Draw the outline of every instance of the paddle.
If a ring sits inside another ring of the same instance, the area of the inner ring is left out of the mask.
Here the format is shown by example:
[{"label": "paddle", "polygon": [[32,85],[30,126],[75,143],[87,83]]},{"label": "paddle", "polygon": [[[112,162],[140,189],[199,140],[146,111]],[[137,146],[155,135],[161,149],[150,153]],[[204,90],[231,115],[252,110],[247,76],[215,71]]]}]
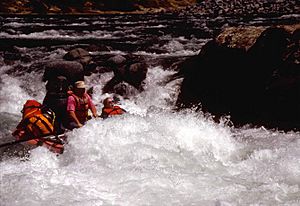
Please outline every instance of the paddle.
[{"label": "paddle", "polygon": [[53,142],[58,143],[62,144],[61,143],[61,141],[54,140],[56,139],[54,138],[59,138],[65,136],[65,134],[62,134],[58,135],[47,135],[39,137],[35,137],[23,139],[18,140],[11,142],[5,143],[0,145],[0,148],[3,147],[9,146],[20,143],[35,139],[40,139]]}]

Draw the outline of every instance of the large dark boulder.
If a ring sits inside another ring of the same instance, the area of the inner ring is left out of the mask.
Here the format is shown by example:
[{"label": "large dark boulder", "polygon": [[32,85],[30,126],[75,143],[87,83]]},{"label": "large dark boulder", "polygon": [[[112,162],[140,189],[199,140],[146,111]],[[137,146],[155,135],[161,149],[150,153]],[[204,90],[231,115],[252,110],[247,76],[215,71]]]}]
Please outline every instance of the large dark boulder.
[{"label": "large dark boulder", "polygon": [[62,76],[66,77],[70,85],[71,85],[77,81],[82,80],[84,80],[84,73],[83,66],[79,63],[75,61],[69,61],[59,60],[55,61],[45,62],[44,69],[43,81],[48,81],[58,76]]},{"label": "large dark boulder", "polygon": [[63,59],[67,60],[68,61],[76,61],[80,63],[85,67],[87,65],[91,62],[92,58],[88,51],[84,50],[86,49],[78,48],[74,48],[76,49],[73,49],[64,55]]},{"label": "large dark boulder", "polygon": [[75,61],[81,63],[83,67],[85,76],[88,76],[95,72],[97,67],[97,63],[92,60],[92,57],[88,51],[82,48],[75,48],[70,51],[63,56],[63,59],[69,61]]},{"label": "large dark boulder", "polygon": [[120,83],[125,82],[131,85],[140,91],[143,91],[143,81],[145,80],[147,73],[148,69],[146,64],[145,61],[141,60],[136,61],[132,59],[129,60],[125,57],[120,55],[116,55],[108,59],[107,61],[108,66],[111,68],[114,73],[114,77],[108,82],[106,84],[103,89],[104,94],[105,93],[118,93],[121,95],[123,94],[117,91],[120,91],[117,86]]},{"label": "large dark boulder", "polygon": [[250,123],[284,129],[300,129],[300,75],[299,60],[295,62],[295,52],[299,51],[299,40],[293,36],[283,28],[269,28],[262,32],[255,42],[248,50],[240,48],[233,48],[228,46],[228,44],[221,44],[215,40],[208,42],[197,56],[191,58],[182,63],[179,67],[179,72],[173,77],[184,77],[177,102],[177,108],[183,108],[198,105],[201,110],[211,113],[217,118],[226,115],[230,115],[232,121],[238,126]]},{"label": "large dark boulder", "polygon": [[145,62],[136,62],[138,63],[134,63],[127,66],[129,67],[126,68],[124,73],[120,73],[120,75],[122,75],[124,81],[127,82],[139,90],[143,90],[142,85],[143,80],[145,80],[147,73],[148,70]]},{"label": "large dark boulder", "polygon": [[[239,121],[244,121],[244,115],[239,115],[245,112],[245,108],[250,106],[252,99],[248,97],[249,89],[252,84],[250,76],[250,68],[247,68],[247,61],[248,61],[245,50],[229,48],[218,44],[214,41],[209,41],[202,49],[199,55],[183,63],[178,74],[184,77],[181,87],[180,93],[178,97],[177,104],[180,107],[189,107],[200,104],[203,111],[212,113],[218,116],[229,114],[233,115]],[[243,91],[239,90],[243,87]]]}]

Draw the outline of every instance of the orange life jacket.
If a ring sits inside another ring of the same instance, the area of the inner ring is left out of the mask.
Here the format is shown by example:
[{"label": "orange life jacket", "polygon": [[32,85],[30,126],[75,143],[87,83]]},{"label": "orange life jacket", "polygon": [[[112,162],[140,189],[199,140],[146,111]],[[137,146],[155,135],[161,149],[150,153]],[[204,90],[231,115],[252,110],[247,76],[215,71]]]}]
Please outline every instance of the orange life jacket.
[{"label": "orange life jacket", "polygon": [[88,115],[88,111],[89,107],[88,102],[88,97],[86,93],[84,93],[83,97],[79,97],[77,96],[73,93],[69,94],[74,97],[76,103],[75,108],[75,112],[77,119],[78,117],[79,122],[83,124],[87,121]]},{"label": "orange life jacket", "polygon": [[23,120],[31,117],[35,115],[35,114],[39,114],[43,113],[41,111],[41,107],[42,107],[41,103],[40,103],[35,100],[27,100],[25,104],[24,103],[23,107],[22,111],[21,111],[23,115],[22,118]]},{"label": "orange life jacket", "polygon": [[[18,126],[17,125],[17,130],[21,130],[25,131],[24,135],[16,137],[19,139],[35,137],[44,137],[48,135],[54,135],[54,126],[55,116],[53,112],[48,112],[52,110],[47,110],[47,112],[42,110],[42,105],[35,100],[28,100],[24,105],[22,110],[23,114],[22,120]],[[44,146],[48,148],[51,151],[58,153],[63,153],[63,145],[58,143],[41,138],[38,138],[27,141],[27,143],[31,145]],[[16,135],[16,132],[12,133]]]},{"label": "orange life jacket", "polygon": [[109,116],[120,115],[125,113],[125,110],[124,110],[118,106],[114,106],[113,108],[103,108],[102,111],[103,115],[108,117]]}]

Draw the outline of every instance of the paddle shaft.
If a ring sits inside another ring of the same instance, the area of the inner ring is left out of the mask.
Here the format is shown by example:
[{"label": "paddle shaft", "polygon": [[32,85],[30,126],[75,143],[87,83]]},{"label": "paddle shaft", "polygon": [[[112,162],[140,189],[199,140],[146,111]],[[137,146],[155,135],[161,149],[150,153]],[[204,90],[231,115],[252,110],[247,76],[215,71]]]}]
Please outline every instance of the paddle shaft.
[{"label": "paddle shaft", "polygon": [[11,142],[5,143],[0,145],[0,148],[3,147],[9,146],[20,143],[28,141],[35,139],[39,139],[47,141],[55,142],[59,143],[58,142],[54,140],[50,140],[51,137],[57,138],[65,136],[63,135],[65,134],[62,134],[58,135],[50,135],[39,137],[37,137],[22,139]]}]

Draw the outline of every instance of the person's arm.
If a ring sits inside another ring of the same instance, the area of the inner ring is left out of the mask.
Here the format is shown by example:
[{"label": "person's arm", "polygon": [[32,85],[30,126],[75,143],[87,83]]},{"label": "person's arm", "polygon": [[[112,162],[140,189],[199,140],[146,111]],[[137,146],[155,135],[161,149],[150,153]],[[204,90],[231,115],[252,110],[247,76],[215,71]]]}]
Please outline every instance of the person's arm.
[{"label": "person's arm", "polygon": [[101,113],[100,117],[104,119],[108,118],[108,114],[103,110],[105,109],[102,109],[102,113]]},{"label": "person's arm", "polygon": [[97,118],[98,116],[97,111],[95,106],[93,105],[91,108],[92,113],[94,118]]},{"label": "person's arm", "polygon": [[11,134],[18,140],[22,139],[25,135],[25,130],[20,129],[22,128],[18,128]]},{"label": "person's arm", "polygon": [[87,93],[88,98],[88,102],[89,108],[90,109],[92,113],[94,118],[97,118],[98,117],[97,110],[91,99],[91,98]]},{"label": "person's arm", "polygon": [[75,113],[75,108],[76,102],[73,96],[69,96],[68,98],[67,107],[67,112],[70,118],[70,120],[75,122],[78,126],[78,127],[82,127],[83,126],[79,121]]},{"label": "person's arm", "polygon": [[26,134],[24,125],[24,121],[23,120],[17,125],[16,130],[11,134],[18,140],[22,138],[24,138],[24,137]]},{"label": "person's arm", "polygon": [[124,112],[125,113],[127,113],[127,111],[119,106],[117,104],[115,107],[114,105],[114,110],[117,109],[117,110],[121,110],[123,115]]},{"label": "person's arm", "polygon": [[68,111],[68,113],[71,118],[78,126],[78,127],[82,127],[83,126],[79,121],[74,111]]}]

